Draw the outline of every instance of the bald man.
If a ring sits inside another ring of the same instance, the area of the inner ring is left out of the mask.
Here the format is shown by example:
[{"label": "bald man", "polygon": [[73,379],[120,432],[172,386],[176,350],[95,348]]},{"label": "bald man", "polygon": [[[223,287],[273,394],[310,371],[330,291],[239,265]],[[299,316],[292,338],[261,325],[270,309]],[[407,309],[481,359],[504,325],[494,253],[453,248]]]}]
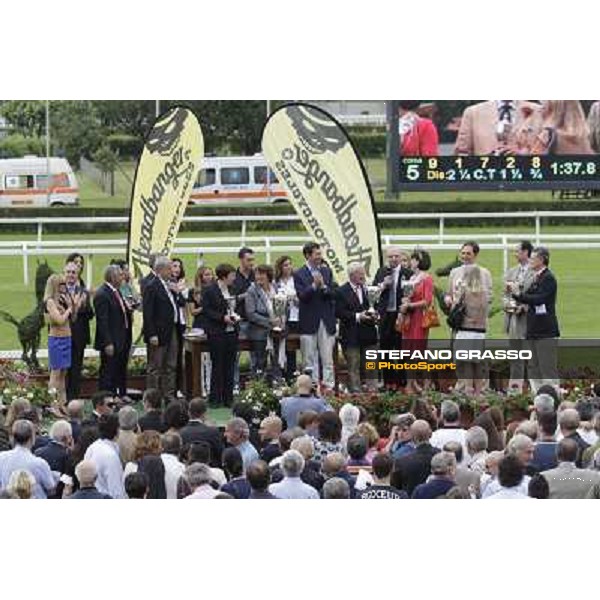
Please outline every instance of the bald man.
[{"label": "bald man", "polygon": [[430,443],[432,432],[429,424],[423,420],[416,420],[411,427],[411,433],[413,444],[416,446],[414,451],[395,460],[394,465],[394,471],[399,472],[403,490],[410,496],[418,485],[425,483],[431,472],[431,458],[440,451],[438,448],[433,447]]},{"label": "bald man", "polygon": [[325,400],[313,394],[313,383],[310,376],[303,374],[298,377],[296,383],[296,395],[281,399],[281,414],[287,425],[288,429],[296,426],[298,421],[298,417],[301,412],[312,411],[319,413],[332,410]]}]

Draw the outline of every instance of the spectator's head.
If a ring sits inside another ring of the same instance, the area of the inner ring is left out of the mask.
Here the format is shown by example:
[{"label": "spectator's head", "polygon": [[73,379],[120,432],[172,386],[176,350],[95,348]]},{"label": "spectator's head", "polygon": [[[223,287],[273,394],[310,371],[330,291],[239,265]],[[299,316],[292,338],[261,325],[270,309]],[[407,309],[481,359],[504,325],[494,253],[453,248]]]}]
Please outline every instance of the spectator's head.
[{"label": "spectator's head", "polygon": [[297,422],[299,427],[311,435],[316,436],[318,431],[319,415],[316,411],[308,410],[299,413]]},{"label": "spectator's head", "polygon": [[463,445],[456,441],[450,441],[445,443],[443,447],[443,451],[451,453],[455,456],[456,463],[459,464],[463,461]]},{"label": "spectator's head", "polygon": [[184,475],[193,493],[198,487],[205,485],[210,485],[212,478],[212,474],[210,468],[205,464],[197,463],[193,463],[186,468]]},{"label": "spectator's head", "polygon": [[279,445],[282,453],[290,449],[292,443],[296,438],[304,436],[305,432],[299,427],[294,427],[283,432],[279,437]]},{"label": "spectator's head", "polygon": [[576,441],[572,439],[568,438],[563,438],[558,444],[556,449],[556,453],[558,462],[562,462],[575,463],[577,460],[579,452],[579,447]]},{"label": "spectator's head", "polygon": [[311,263],[317,266],[322,263],[322,251],[321,247],[318,243],[314,242],[307,242],[303,247],[303,255],[306,260]]},{"label": "spectator's head", "polygon": [[478,243],[474,241],[466,241],[462,246],[460,250],[460,259],[463,264],[473,264],[477,259],[480,249]]},{"label": "spectator's head", "polygon": [[113,413],[101,415],[98,421],[98,430],[100,439],[114,440],[117,438],[119,430],[119,419],[117,415]]},{"label": "spectator's head", "polygon": [[413,443],[418,446],[429,442],[432,434],[431,428],[428,422],[424,420],[416,420],[411,427],[411,435]]},{"label": "spectator's head", "polygon": [[179,457],[181,453],[182,445],[182,440],[180,435],[174,431],[170,433],[166,433],[162,436],[161,440],[162,444],[162,449],[163,453]]},{"label": "spectator's head", "polygon": [[134,460],[138,461],[147,456],[159,456],[162,451],[161,435],[157,432],[152,430],[146,430],[136,435],[134,446]]},{"label": "spectator's head", "polygon": [[532,461],[535,447],[531,438],[521,433],[516,433],[511,439],[507,446],[507,453],[516,457],[520,462],[523,468],[524,468]]},{"label": "spectator's head", "polygon": [[545,412],[537,414],[537,420],[540,434],[547,438],[554,438],[556,432],[557,426],[557,413],[553,411],[551,412]]},{"label": "spectator's head", "polygon": [[275,280],[278,281],[282,279],[287,279],[293,275],[293,262],[290,256],[284,255],[278,257],[275,263],[274,274]]},{"label": "spectator's head", "polygon": [[442,420],[445,425],[455,425],[459,422],[460,418],[460,411],[459,407],[457,403],[451,400],[444,400],[441,405],[441,416]]},{"label": "spectator's head", "polygon": [[281,468],[285,477],[294,478],[299,477],[303,470],[305,465],[304,459],[298,451],[290,449],[284,453],[281,459]]},{"label": "spectator's head", "polygon": [[51,427],[49,433],[51,439],[64,447],[71,448],[73,444],[72,426],[69,422],[61,419],[54,422]]},{"label": "spectator's head", "polygon": [[253,491],[262,492],[266,491],[270,483],[270,471],[266,462],[261,460],[254,460],[248,467],[246,471],[246,477]]},{"label": "spectator's head", "polygon": [[365,268],[362,263],[356,262],[351,262],[347,268],[348,278],[351,283],[356,286],[361,286],[365,284],[366,280],[366,272]]},{"label": "spectator's head", "polygon": [[436,416],[434,407],[424,398],[416,397],[411,407],[410,413],[413,414],[416,420],[423,420],[427,422],[432,430],[437,428],[438,420]]},{"label": "spectator's head", "polygon": [[393,460],[389,453],[380,452],[373,457],[372,464],[372,472],[376,484],[383,485],[388,485],[393,468]]},{"label": "spectator's head", "polygon": [[555,386],[548,384],[544,384],[537,389],[537,395],[544,394],[550,395],[554,400],[556,407],[560,401],[560,394],[558,390]]},{"label": "spectator's head", "polygon": [[342,427],[342,422],[337,414],[333,411],[325,411],[319,415],[319,428],[318,426],[319,440],[332,443],[339,443],[341,439]]},{"label": "spectator's head", "polygon": [[240,270],[246,273],[250,272],[254,266],[254,251],[247,247],[243,247],[238,251],[238,255]]},{"label": "spectator's head", "polygon": [[508,454],[501,459],[498,466],[498,479],[501,486],[507,488],[513,488],[521,484],[524,476],[524,466],[521,460],[514,454]]},{"label": "spectator's head", "polygon": [[172,267],[172,261],[166,256],[162,255],[156,258],[154,267],[154,271],[163,281],[167,281],[171,279]]},{"label": "spectator's head", "polygon": [[322,472],[326,477],[330,477],[345,470],[346,462],[343,455],[339,452],[334,452],[326,455],[322,462]]},{"label": "spectator's head", "polygon": [[504,452],[500,451],[492,451],[486,456],[485,463],[485,467],[486,473],[494,477],[497,477],[498,471],[498,466],[500,461],[504,456]]},{"label": "spectator's head", "polygon": [[348,484],[344,479],[337,477],[333,477],[326,481],[323,486],[323,499],[350,499],[350,488]]},{"label": "spectator's head", "polygon": [[567,437],[575,433],[580,425],[580,416],[576,409],[572,408],[567,408],[558,413],[558,423],[563,436]]},{"label": "spectator's head", "polygon": [[361,435],[366,438],[369,449],[376,448],[380,440],[379,434],[377,430],[371,423],[367,422],[363,422],[358,425],[357,429],[357,433]]},{"label": "spectator's head", "polygon": [[228,443],[233,446],[238,446],[249,439],[250,432],[249,427],[246,421],[239,417],[235,417],[227,423],[225,430],[225,437]]},{"label": "spectator's head", "polygon": [[8,481],[7,490],[15,495],[19,499],[32,499],[33,494],[36,483],[34,476],[28,470],[16,470],[11,473]]},{"label": "spectator's head", "polygon": [[261,422],[259,430],[259,434],[261,441],[265,442],[278,440],[278,439],[282,432],[283,424],[281,418],[275,415],[271,415],[264,418]]},{"label": "spectator's head", "polygon": [[415,249],[411,254],[411,267],[413,270],[428,271],[431,266],[431,258],[428,252],[420,249]]},{"label": "spectator's head", "polygon": [[144,407],[146,411],[156,411],[161,410],[162,406],[162,396],[159,390],[154,388],[149,388],[144,391],[143,397],[143,401]]},{"label": "spectator's head", "polygon": [[65,261],[65,264],[74,263],[76,266],[80,274],[82,273],[84,268],[85,262],[83,255],[77,252],[73,252],[68,255]]},{"label": "spectator's head", "polygon": [[538,416],[542,413],[547,413],[555,411],[555,401],[554,397],[549,394],[545,393],[538,393],[534,399],[534,410]]},{"label": "spectator's head", "polygon": [[147,474],[141,471],[137,471],[127,475],[124,482],[125,491],[129,499],[145,499],[149,491],[149,479]]},{"label": "spectator's head", "polygon": [[549,266],[550,258],[550,253],[547,247],[539,246],[534,248],[531,254],[530,261],[530,266],[534,271],[538,271],[544,268]]},{"label": "spectator's head", "polygon": [[211,448],[209,443],[205,441],[200,440],[189,444],[186,463],[189,465],[195,463],[210,464],[211,456]]},{"label": "spectator's head", "polygon": [[298,375],[296,382],[296,390],[299,395],[311,395],[313,386],[312,380],[310,376],[305,374]]},{"label": "spectator's head", "polygon": [[105,390],[101,390],[94,393],[91,399],[92,403],[93,411],[99,415],[103,415],[108,414],[112,412],[112,405],[114,401],[113,396],[111,392]]},{"label": "spectator's head", "polygon": [[75,471],[75,475],[80,484],[80,488],[87,488],[94,487],[97,477],[97,470],[94,462],[84,460],[77,464]]},{"label": "spectator's head", "polygon": [[515,257],[519,263],[526,263],[529,259],[533,250],[533,246],[530,241],[523,240],[516,245],[515,250]]},{"label": "spectator's head", "polygon": [[530,438],[534,443],[537,439],[538,435],[538,424],[536,421],[528,420],[523,420],[518,426],[515,431],[516,434],[523,434]]},{"label": "spectator's head", "polygon": [[486,431],[481,426],[474,426],[469,428],[466,434],[466,444],[469,454],[474,455],[478,453],[486,451],[488,447],[488,436]]},{"label": "spectator's head", "polygon": [[30,402],[26,399],[22,398],[18,398],[13,400],[8,409],[5,421],[6,428],[10,430],[15,421],[23,418],[26,413],[31,410],[31,406]]},{"label": "spectator's head", "polygon": [[215,274],[217,281],[219,281],[223,284],[229,287],[233,284],[236,276],[236,272],[235,268],[231,265],[226,263],[218,264],[215,270]]},{"label": "spectator's head", "polygon": [[298,451],[301,454],[305,461],[309,461],[313,458],[315,449],[314,444],[311,438],[307,435],[303,435],[294,439],[291,444],[290,449]]},{"label": "spectator's head", "polygon": [[205,400],[201,398],[195,398],[190,401],[189,406],[189,418],[193,420],[201,420],[205,418],[207,411],[207,404]]},{"label": "spectator's head", "polygon": [[138,426],[138,414],[135,408],[128,406],[124,406],[118,411],[119,426],[122,431],[135,431]]},{"label": "spectator's head", "polygon": [[388,266],[391,270],[397,268],[400,264],[401,253],[402,255],[401,249],[397,246],[389,246],[386,251],[386,257],[388,262]]},{"label": "spectator's head", "polygon": [[593,418],[595,412],[594,408],[594,404],[589,400],[586,399],[577,401],[575,408],[579,414],[581,422],[591,422]]},{"label": "spectator's head", "polygon": [[548,499],[550,492],[549,485],[547,479],[543,475],[538,473],[532,476],[529,482],[528,487],[528,496],[532,498],[539,499]]},{"label": "spectator's head", "polygon": [[366,455],[368,451],[368,446],[367,439],[359,434],[353,434],[348,438],[346,448],[347,446],[347,452],[351,460],[360,461],[364,460]]},{"label": "spectator's head", "polygon": [[176,281],[184,280],[186,276],[185,269],[182,260],[179,258],[173,258],[171,261],[171,266],[170,277]]},{"label": "spectator's head", "polygon": [[243,460],[241,454],[237,448],[233,447],[224,450],[222,458],[223,462],[223,466],[225,473],[229,479],[240,477],[242,476],[244,471]]},{"label": "spectator's head", "polygon": [[183,401],[175,400],[169,403],[165,409],[163,418],[165,425],[169,430],[178,431],[187,425],[189,418],[187,408]]},{"label": "spectator's head", "polygon": [[196,290],[200,290],[204,287],[209,285],[214,282],[214,272],[210,267],[202,266],[197,269],[194,279],[194,287]]},{"label": "spectator's head", "polygon": [[83,417],[84,409],[84,400],[75,399],[70,401],[67,405],[67,412],[68,416],[71,421],[81,421]]},{"label": "spectator's head", "polygon": [[260,286],[267,287],[273,282],[274,277],[274,273],[273,268],[269,265],[259,265],[255,271],[255,279],[256,283]]},{"label": "spectator's head", "polygon": [[63,272],[66,281],[69,286],[76,285],[78,281],[80,273],[79,269],[74,262],[67,262],[64,267]]},{"label": "spectator's head", "polygon": [[434,455],[431,460],[431,475],[453,479],[456,473],[456,458],[454,453],[443,451]]},{"label": "spectator's head", "polygon": [[106,267],[104,271],[104,281],[109,284],[114,288],[119,288],[121,284],[122,280],[122,272],[121,268],[117,265],[111,264]]},{"label": "spectator's head", "polygon": [[398,440],[401,442],[408,442],[412,440],[412,433],[411,428],[416,420],[415,416],[411,413],[404,413],[391,418],[391,425],[397,427],[398,435]]}]

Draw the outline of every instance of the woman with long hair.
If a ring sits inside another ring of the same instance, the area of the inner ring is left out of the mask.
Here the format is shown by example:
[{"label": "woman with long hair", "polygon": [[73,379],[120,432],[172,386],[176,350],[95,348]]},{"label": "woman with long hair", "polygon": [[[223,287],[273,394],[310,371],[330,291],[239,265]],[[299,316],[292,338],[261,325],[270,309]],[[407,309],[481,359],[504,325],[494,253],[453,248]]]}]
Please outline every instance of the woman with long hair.
[{"label": "woman with long hair", "polygon": [[590,130],[582,106],[578,100],[547,100],[542,102],[542,128],[540,133],[535,139],[530,150],[530,154],[570,155],[594,154],[590,141]]},{"label": "woman with long hair", "polygon": [[44,306],[48,321],[48,355],[50,372],[49,383],[49,391],[56,395],[56,400],[51,412],[59,418],[66,416],[66,374],[71,365],[71,321],[75,318],[81,302],[81,293],[68,294],[64,276],[57,274],[52,274],[47,281],[44,296]]},{"label": "woman with long hair", "polygon": [[161,458],[162,446],[161,437],[158,432],[151,430],[147,430],[137,434],[134,446],[134,459],[126,464],[123,474],[123,482],[129,474],[136,472],[142,472],[146,474],[149,480],[149,489],[147,498],[152,499],[166,499],[165,469]]},{"label": "woman with long hair", "polygon": [[[299,301],[296,293],[293,274],[294,270],[292,258],[284,254],[276,259],[275,266],[274,283],[277,294],[284,295],[287,297],[287,305],[285,321],[285,334],[299,334]],[[279,347],[278,356],[279,365],[283,368],[285,367],[285,377],[288,382],[293,381],[297,368],[297,358],[295,350],[289,351],[285,350],[286,344],[285,339],[282,339]]]}]

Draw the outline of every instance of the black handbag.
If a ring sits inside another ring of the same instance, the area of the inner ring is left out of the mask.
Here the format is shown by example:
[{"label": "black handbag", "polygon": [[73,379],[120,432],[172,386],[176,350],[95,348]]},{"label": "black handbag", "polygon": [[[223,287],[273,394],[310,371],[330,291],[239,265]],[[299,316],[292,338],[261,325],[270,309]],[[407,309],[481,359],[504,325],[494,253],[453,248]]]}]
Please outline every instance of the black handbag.
[{"label": "black handbag", "polygon": [[462,298],[456,305],[452,307],[447,317],[446,321],[448,325],[451,329],[455,331],[461,328],[464,320],[466,311],[466,307]]}]

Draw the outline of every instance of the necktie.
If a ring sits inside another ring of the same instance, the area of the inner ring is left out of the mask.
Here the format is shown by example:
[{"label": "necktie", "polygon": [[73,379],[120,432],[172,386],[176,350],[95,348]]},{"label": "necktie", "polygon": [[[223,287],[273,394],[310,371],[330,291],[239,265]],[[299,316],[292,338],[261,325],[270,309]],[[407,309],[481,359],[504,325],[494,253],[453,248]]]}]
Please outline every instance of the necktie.
[{"label": "necktie", "polygon": [[361,286],[355,286],[354,289],[354,291],[358,299],[360,304],[362,305],[363,301],[363,295]]},{"label": "necktie", "polygon": [[513,107],[511,101],[502,101],[499,110],[499,121],[504,121],[510,123],[512,122],[512,113]]}]

